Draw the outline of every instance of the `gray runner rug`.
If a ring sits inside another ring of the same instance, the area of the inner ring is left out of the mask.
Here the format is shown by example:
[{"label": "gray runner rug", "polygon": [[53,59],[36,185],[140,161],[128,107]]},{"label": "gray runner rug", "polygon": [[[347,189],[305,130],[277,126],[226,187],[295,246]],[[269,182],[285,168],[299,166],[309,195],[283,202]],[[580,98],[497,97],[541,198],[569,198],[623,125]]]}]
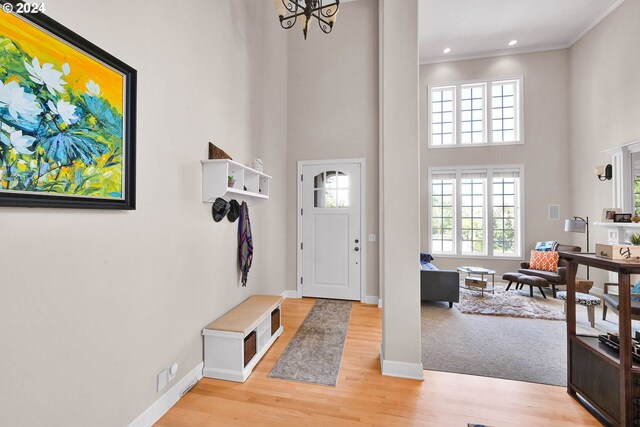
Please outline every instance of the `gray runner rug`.
[{"label": "gray runner rug", "polygon": [[337,384],[338,376],[349,322],[352,304],[348,301],[326,300],[318,300],[314,305],[271,371],[269,377],[333,386]]}]

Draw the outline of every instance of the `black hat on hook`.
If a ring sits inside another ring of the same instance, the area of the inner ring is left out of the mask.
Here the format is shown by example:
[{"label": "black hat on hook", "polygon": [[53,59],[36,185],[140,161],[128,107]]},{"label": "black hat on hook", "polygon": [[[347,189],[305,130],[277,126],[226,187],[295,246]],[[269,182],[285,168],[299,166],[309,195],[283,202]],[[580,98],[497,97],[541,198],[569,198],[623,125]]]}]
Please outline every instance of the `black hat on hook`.
[{"label": "black hat on hook", "polygon": [[230,209],[230,204],[222,198],[217,198],[212,206],[212,215],[215,222],[219,222],[226,216]]},{"label": "black hat on hook", "polygon": [[227,219],[231,222],[235,222],[239,216],[240,210],[240,206],[238,202],[234,199],[233,199],[229,201],[230,207],[230,209],[227,215]]}]

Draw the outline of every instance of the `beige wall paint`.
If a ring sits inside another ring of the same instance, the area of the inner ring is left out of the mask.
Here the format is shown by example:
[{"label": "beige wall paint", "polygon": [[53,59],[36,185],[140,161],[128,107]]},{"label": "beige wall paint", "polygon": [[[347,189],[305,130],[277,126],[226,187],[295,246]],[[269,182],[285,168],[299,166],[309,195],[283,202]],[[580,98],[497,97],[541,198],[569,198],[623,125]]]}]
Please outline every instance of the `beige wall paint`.
[{"label": "beige wall paint", "polygon": [[[581,214],[572,212],[568,170],[569,152],[569,57],[567,50],[534,53],[420,66],[421,178],[421,247],[424,252],[429,250],[428,207],[429,187],[427,183],[428,168],[435,166],[449,166],[523,164],[525,168],[524,254],[523,258],[527,258],[536,241],[547,240],[569,241],[573,236],[564,232],[564,218]],[[479,79],[523,76],[524,86],[524,145],[511,145],[499,147],[483,147],[428,149],[427,102],[427,85]],[[436,256],[435,265],[442,269],[454,269],[459,266],[471,264],[495,269],[499,274],[519,268],[519,261]],[[547,214],[548,204],[559,204],[561,220],[550,221]],[[576,240],[584,245],[584,241]]]},{"label": "beige wall paint", "polygon": [[380,182],[382,198],[380,208],[383,225],[381,229],[381,253],[382,261],[381,278],[383,306],[382,335],[382,373],[387,374],[422,378],[420,321],[420,294],[418,261],[420,218],[419,144],[418,97],[419,80],[418,65],[418,0],[405,0],[401,9],[393,0],[380,0],[380,72],[381,164]]},{"label": "beige wall paint", "polygon": [[[574,194],[573,207],[576,215],[589,216],[591,220],[599,221],[603,208],[612,207],[613,181],[601,182],[594,176],[593,166],[611,162],[611,157],[601,151],[640,139],[640,54],[638,42],[640,38],[640,1],[633,0],[624,2],[611,14],[570,49],[571,76],[571,143],[571,187]],[[607,242],[607,232],[600,227],[591,226],[592,244]],[[593,269],[597,287],[606,279],[606,275]]]},{"label": "beige wall paint", "polygon": [[305,41],[299,28],[288,30],[288,78],[287,193],[287,273],[286,288],[294,291],[299,280],[297,276],[297,162],[303,160],[365,158],[367,170],[366,183],[366,201],[367,219],[362,242],[367,245],[366,296],[379,296],[378,267],[378,242],[368,242],[366,234],[378,234],[378,11],[377,2],[373,0],[363,0],[342,4],[334,31],[326,36],[314,25]]},{"label": "beige wall paint", "polygon": [[[0,308],[0,424],[15,426],[122,426],[129,423],[164,393],[156,393],[156,374],[176,360],[181,367],[171,386],[202,361],[202,327],[253,293],[282,293],[285,279],[285,248],[286,74],[286,36],[274,17],[272,3],[249,0],[192,1],[181,5],[166,0],[144,1],[79,2],[75,0],[51,0],[46,2],[47,14],[138,70],[138,209],[128,212],[1,208],[3,250]],[[273,176],[270,200],[250,209],[256,254],[246,290],[240,287],[236,263],[237,223],[214,223],[210,214],[211,205],[201,203],[201,160],[207,156],[207,141],[213,141],[242,163],[257,157],[264,159],[265,171]]]}]

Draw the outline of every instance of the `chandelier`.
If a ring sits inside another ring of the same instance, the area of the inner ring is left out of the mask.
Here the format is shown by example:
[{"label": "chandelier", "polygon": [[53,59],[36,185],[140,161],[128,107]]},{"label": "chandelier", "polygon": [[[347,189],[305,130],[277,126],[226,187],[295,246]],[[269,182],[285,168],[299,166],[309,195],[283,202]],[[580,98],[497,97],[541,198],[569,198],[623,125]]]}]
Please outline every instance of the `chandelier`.
[{"label": "chandelier", "polygon": [[[285,29],[291,29],[296,23],[299,16],[302,21],[302,27],[305,40],[306,39],[311,19],[313,17],[317,19],[320,29],[326,34],[330,33],[336,20],[339,6],[339,0],[274,0],[281,26]],[[284,15],[289,14],[289,16]]]}]

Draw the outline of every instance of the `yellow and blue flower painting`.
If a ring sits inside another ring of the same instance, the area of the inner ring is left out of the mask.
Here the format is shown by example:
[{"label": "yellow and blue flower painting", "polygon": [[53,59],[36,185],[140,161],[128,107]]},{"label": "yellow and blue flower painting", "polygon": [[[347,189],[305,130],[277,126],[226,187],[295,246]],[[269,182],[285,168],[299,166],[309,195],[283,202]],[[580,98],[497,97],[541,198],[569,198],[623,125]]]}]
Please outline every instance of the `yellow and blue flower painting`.
[{"label": "yellow and blue flower painting", "polygon": [[123,97],[124,77],[116,71],[14,14],[2,13],[0,17],[0,192],[18,192],[109,199],[123,199],[124,150]]}]

